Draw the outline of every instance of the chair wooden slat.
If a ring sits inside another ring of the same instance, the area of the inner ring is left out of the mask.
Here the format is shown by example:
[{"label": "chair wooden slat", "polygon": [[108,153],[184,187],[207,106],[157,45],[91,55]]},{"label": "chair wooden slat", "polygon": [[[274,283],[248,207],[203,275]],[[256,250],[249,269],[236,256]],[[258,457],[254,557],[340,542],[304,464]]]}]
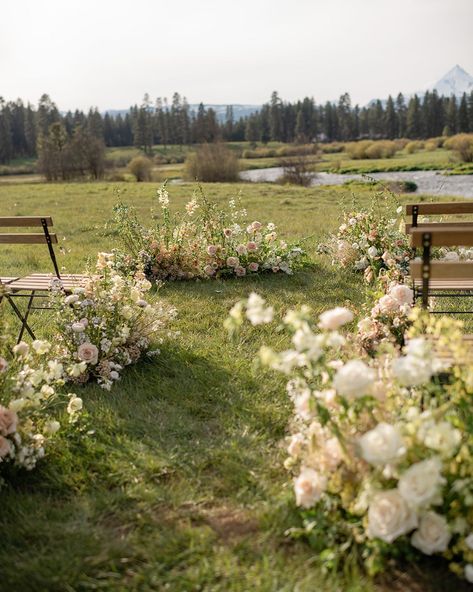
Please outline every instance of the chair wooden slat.
[{"label": "chair wooden slat", "polygon": [[414,228],[420,229],[429,228],[435,228],[435,230],[443,230],[450,229],[454,230],[459,229],[473,230],[473,222],[454,222],[420,223],[415,226],[411,224],[405,224],[405,230],[406,234],[410,234],[410,231]]},{"label": "chair wooden slat", "polygon": [[458,214],[473,214],[473,202],[469,201],[465,202],[448,202],[426,203],[410,204],[406,205],[406,215],[412,215],[414,206],[418,206],[418,214],[421,215]]},{"label": "chair wooden slat", "polygon": [[411,228],[410,234],[412,247],[421,247],[424,233],[428,232],[431,233],[431,246],[473,246],[473,229],[457,228],[440,228],[434,224],[419,229]]},{"label": "chair wooden slat", "polygon": [[[46,244],[46,236],[42,233],[0,233],[0,244]],[[57,235],[53,233],[50,234],[51,242],[57,244],[58,242]]]},{"label": "chair wooden slat", "polygon": [[[469,280],[473,281],[473,262],[465,261],[450,262],[448,261],[431,261],[430,266],[430,276],[431,280]],[[412,261],[410,264],[410,274],[413,279],[422,279],[422,261]]]},{"label": "chair wooden slat", "polygon": [[42,226],[42,221],[43,219],[47,222],[48,227],[53,226],[53,222],[52,217],[48,216],[15,216],[13,217],[0,217],[0,227],[27,227]]}]

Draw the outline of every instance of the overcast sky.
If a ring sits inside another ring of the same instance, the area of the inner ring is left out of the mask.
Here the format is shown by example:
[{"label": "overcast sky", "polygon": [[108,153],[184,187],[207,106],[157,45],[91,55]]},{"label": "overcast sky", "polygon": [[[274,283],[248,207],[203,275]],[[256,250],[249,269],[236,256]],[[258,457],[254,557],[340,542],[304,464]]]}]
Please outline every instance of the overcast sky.
[{"label": "overcast sky", "polygon": [[350,92],[353,101],[362,104],[375,97],[384,97],[391,93],[415,91],[433,83],[457,63],[473,75],[473,0],[80,0],[9,0],[2,3],[0,26],[0,95],[7,99],[22,98],[36,103],[41,93],[48,93],[62,110],[93,106],[101,108],[123,108],[140,101],[146,91],[152,96],[170,96],[177,90],[191,102],[260,104],[268,99],[272,89],[289,101],[311,95],[319,102],[336,98],[344,91]]}]

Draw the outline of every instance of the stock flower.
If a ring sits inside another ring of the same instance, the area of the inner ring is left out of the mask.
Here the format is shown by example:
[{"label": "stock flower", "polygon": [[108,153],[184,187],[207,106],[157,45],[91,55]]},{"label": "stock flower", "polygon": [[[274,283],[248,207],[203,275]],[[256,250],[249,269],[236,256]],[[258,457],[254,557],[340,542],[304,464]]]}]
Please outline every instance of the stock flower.
[{"label": "stock flower", "polygon": [[319,317],[319,328],[326,330],[336,330],[340,327],[352,321],[353,319],[353,313],[349,309],[342,307],[336,307],[336,308],[323,312]]},{"label": "stock flower", "polygon": [[273,307],[267,307],[264,299],[253,291],[248,298],[246,304],[246,316],[252,325],[266,324],[272,322],[274,311]]},{"label": "stock flower", "polygon": [[379,423],[375,428],[365,433],[359,440],[359,444],[362,458],[374,466],[379,465],[384,465],[396,461],[405,450],[400,434],[396,427],[386,423]]},{"label": "stock flower", "polygon": [[368,394],[375,380],[375,372],[360,360],[350,360],[341,368],[337,372],[334,378],[333,383],[334,387],[339,394],[348,398],[357,398],[362,396]]},{"label": "stock flower", "polygon": [[370,502],[368,512],[368,521],[367,534],[369,538],[378,538],[390,544],[399,537],[413,530],[417,525],[417,517],[415,513],[401,496],[397,489],[378,492]]},{"label": "stock flower", "polygon": [[296,504],[304,508],[310,508],[318,501],[325,490],[327,482],[326,477],[322,475],[310,468],[302,467],[300,474],[295,480],[294,485],[294,489],[296,497]]},{"label": "stock flower", "polygon": [[401,476],[398,483],[399,492],[409,505],[413,507],[424,507],[434,502],[439,499],[440,489],[445,481],[441,474],[441,462],[436,456],[416,463],[410,466]]},{"label": "stock flower", "polygon": [[421,516],[418,528],[411,537],[411,544],[427,555],[430,555],[437,552],[443,552],[447,550],[451,535],[446,518],[432,511],[429,511]]},{"label": "stock flower", "polygon": [[98,361],[98,354],[99,352],[97,347],[93,343],[87,342],[80,345],[77,351],[77,355],[79,360],[92,364],[96,364]]}]

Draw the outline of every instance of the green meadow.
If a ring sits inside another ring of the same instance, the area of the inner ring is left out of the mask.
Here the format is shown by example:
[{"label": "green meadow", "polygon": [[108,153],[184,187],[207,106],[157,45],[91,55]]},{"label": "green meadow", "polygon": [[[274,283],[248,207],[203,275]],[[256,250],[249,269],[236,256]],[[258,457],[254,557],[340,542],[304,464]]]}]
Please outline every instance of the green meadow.
[{"label": "green meadow", "polygon": [[[18,592],[147,591],[270,592],[441,591],[464,588],[437,559],[410,566],[393,566],[386,579],[373,582],[356,570],[349,558],[340,574],[322,574],[308,545],[288,537],[288,530],[299,525],[290,484],[282,464],[284,457],[283,442],[291,409],[282,378],[255,368],[253,360],[261,344],[269,342],[276,348],[284,348],[286,339],[274,328],[245,329],[237,342],[230,341],[221,325],[234,301],[256,290],[280,311],[308,303],[315,314],[339,304],[360,308],[366,297],[360,278],[331,265],[329,258],[316,255],[316,243],[337,227],[344,207],[350,207],[353,197],[346,188],[294,188],[262,184],[211,184],[203,187],[208,197],[222,203],[240,192],[251,219],[278,224],[280,235],[291,240],[306,237],[305,246],[315,261],[312,268],[292,276],[277,275],[219,281],[167,283],[154,295],[177,307],[176,337],[161,346],[161,355],[130,367],[110,393],[94,386],[74,387],[88,409],[88,427],[95,432],[86,439],[69,442],[67,449],[57,450],[31,474],[17,473],[1,494],[0,590]],[[116,244],[114,234],[104,228],[118,199],[134,205],[145,222],[152,207],[158,209],[155,183],[9,184],[0,184],[1,215],[52,215],[59,240],[58,259],[63,270],[80,273],[99,251],[108,251]],[[38,248],[1,246],[0,255],[1,275],[49,270],[47,251]],[[170,185],[171,206],[182,207],[195,189],[191,184]],[[33,324],[40,336],[48,336],[48,313],[36,313]],[[367,204],[372,195],[365,186],[358,189],[360,203]]]}]

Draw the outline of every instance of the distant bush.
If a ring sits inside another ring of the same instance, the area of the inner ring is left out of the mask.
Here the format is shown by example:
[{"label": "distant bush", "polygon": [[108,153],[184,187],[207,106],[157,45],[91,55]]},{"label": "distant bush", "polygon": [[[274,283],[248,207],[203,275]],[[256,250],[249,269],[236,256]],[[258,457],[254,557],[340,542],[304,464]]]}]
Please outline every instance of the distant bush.
[{"label": "distant bush", "polygon": [[453,150],[463,162],[468,163],[473,162],[473,134],[457,134],[447,139],[444,143],[444,147],[449,150]]},{"label": "distant bush", "polygon": [[392,141],[386,140],[373,141],[369,140],[362,140],[360,141],[347,143],[345,146],[345,150],[352,159],[370,159],[391,158],[397,151],[396,143]]},{"label": "distant bush", "polygon": [[152,165],[152,161],[148,158],[144,156],[136,156],[129,162],[128,168],[130,173],[135,176],[137,182],[151,181]]},{"label": "distant bush", "polygon": [[367,159],[366,150],[374,143],[370,140],[362,140],[355,142],[350,142],[345,145],[345,150],[351,159]]},{"label": "distant bush", "polygon": [[276,149],[266,148],[256,148],[251,150],[247,149],[242,152],[242,157],[247,159],[268,158],[276,156]]},{"label": "distant bush", "polygon": [[277,150],[277,156],[282,157],[301,156],[312,155],[318,153],[318,148],[316,144],[306,144],[304,145],[288,145],[281,147]]},{"label": "distant bush", "polygon": [[407,153],[412,154],[424,148],[424,143],[419,141],[410,141],[406,146],[405,148],[407,152]]},{"label": "distant bush", "polygon": [[106,175],[106,180],[114,182],[125,182],[126,178],[122,173],[115,170],[112,170],[111,172]]},{"label": "distant bush", "polygon": [[385,184],[390,191],[394,193],[409,193],[416,192],[418,187],[416,183],[412,181],[400,181],[396,180],[394,181],[387,181]]},{"label": "distant bush", "polygon": [[407,145],[409,142],[410,141],[406,138],[397,138],[399,139],[395,139],[394,142],[396,146],[396,150],[399,151],[403,150]]},{"label": "distant bush", "polygon": [[185,175],[188,179],[206,182],[230,182],[239,180],[239,166],[238,159],[235,153],[227,148],[223,144],[205,144],[199,147],[197,151],[188,155],[185,162]]},{"label": "distant bush", "polygon": [[325,143],[320,146],[322,152],[327,154],[336,153],[340,153],[344,151],[345,147],[346,146],[342,143],[338,142],[333,142],[329,143]]},{"label": "distant bush", "polygon": [[315,175],[315,173],[310,170],[310,162],[307,156],[301,156],[288,160],[282,160],[279,165],[283,167],[283,175],[276,181],[281,184],[287,184],[298,185],[304,187],[308,187],[310,186]]}]

